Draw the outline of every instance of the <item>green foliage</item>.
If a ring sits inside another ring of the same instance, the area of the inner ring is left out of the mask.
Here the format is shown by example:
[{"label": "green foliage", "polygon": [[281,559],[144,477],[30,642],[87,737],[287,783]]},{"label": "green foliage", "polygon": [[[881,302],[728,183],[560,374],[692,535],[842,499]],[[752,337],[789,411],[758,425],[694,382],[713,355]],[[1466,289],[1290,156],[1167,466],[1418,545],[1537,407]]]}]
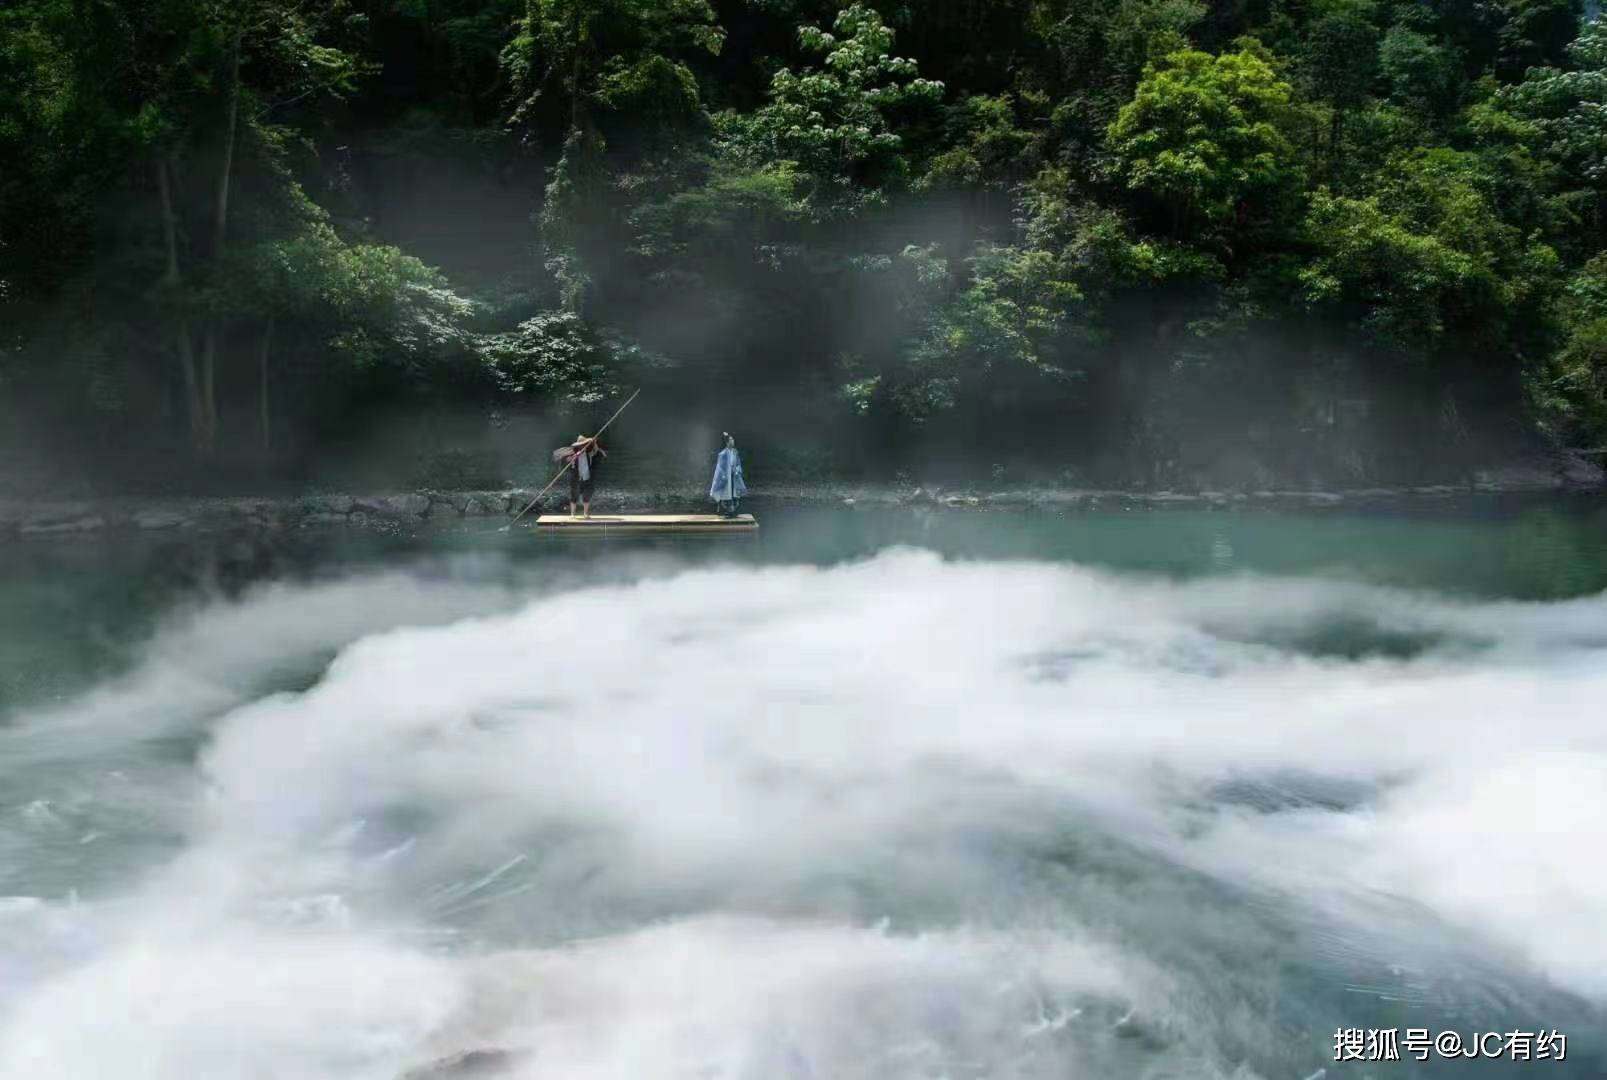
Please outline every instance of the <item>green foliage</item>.
[{"label": "green foliage", "polygon": [[1300,274],[1307,300],[1315,304],[1342,304],[1381,344],[1419,356],[1447,346],[1446,337],[1459,332],[1462,345],[1489,349],[1522,345],[1503,336],[1511,320],[1541,294],[1557,260],[1553,252],[1502,221],[1493,204],[1494,182],[1475,155],[1443,148],[1397,154],[1376,184],[1377,194],[1358,199],[1316,193],[1306,225],[1319,256]]},{"label": "green foliage", "polygon": [[159,122],[154,112],[107,93],[105,74],[127,60],[120,43],[127,26],[116,5],[106,2],[78,4],[57,0],[29,0],[0,7],[0,163],[0,303],[47,291],[61,283],[63,255],[78,255],[88,243],[95,194],[116,172],[124,158],[152,136]]},{"label": "green foliage", "polygon": [[1053,253],[998,245],[981,246],[969,262],[969,282],[948,301],[937,324],[910,354],[915,370],[940,373],[937,381],[964,386],[993,374],[996,366],[1014,366],[1064,378],[1068,372],[1056,362],[1057,349],[1068,330],[1069,312],[1082,297],[1077,285],[1064,277]]},{"label": "green foliage", "polygon": [[1366,9],[1354,6],[1337,7],[1314,20],[1302,35],[1297,62],[1298,81],[1307,94],[1330,105],[1335,109],[1348,112],[1360,108],[1366,101],[1379,72],[1380,33]]},{"label": "green foliage", "polygon": [[515,329],[486,337],[480,348],[502,392],[532,398],[551,398],[567,404],[589,404],[620,395],[625,380],[656,361],[637,347],[591,325],[570,311],[547,311],[521,322]]},{"label": "green foliage", "polygon": [[788,161],[813,181],[812,201],[824,211],[851,213],[880,200],[880,185],[897,182],[906,172],[902,137],[893,129],[900,112],[936,102],[942,95],[942,84],[919,77],[914,60],[892,54],[894,35],[875,11],[856,3],[837,13],[832,33],[810,25],[798,31],[802,49],[820,59],[820,68],[799,72],[784,68],[776,73],[770,85],[770,102],[750,116],[730,121],[733,151],[744,161],[772,165]]},{"label": "green foliage", "polygon": [[1076,78],[1080,71],[1090,67],[1127,88],[1137,82],[1145,66],[1189,45],[1188,35],[1206,16],[1207,6],[1199,0],[1038,0],[1032,6],[1032,18],[1036,35],[1055,50],[1059,78]]},{"label": "green foliage", "polygon": [[1576,40],[1566,47],[1571,70],[1548,68],[1531,70],[1522,83],[1502,88],[1499,101],[1515,115],[1529,121],[1541,133],[1547,153],[1574,172],[1599,184],[1607,179],[1607,16],[1598,16],[1587,22]]},{"label": "green foliage", "polygon": [[1596,255],[1571,277],[1559,298],[1558,314],[1566,336],[1560,349],[1542,365],[1530,383],[1530,393],[1541,414],[1559,438],[1576,445],[1599,448],[1607,444],[1607,255]]},{"label": "green foliage", "polygon": [[1381,74],[1392,101],[1425,117],[1435,118],[1443,116],[1453,108],[1459,87],[1460,75],[1455,58],[1447,48],[1418,32],[1397,24],[1385,35],[1379,48],[1378,61]]},{"label": "green foliage", "polygon": [[564,128],[590,129],[596,107],[620,116],[639,112],[639,118],[661,127],[689,123],[703,116],[696,80],[678,55],[695,52],[719,53],[725,37],[707,0],[529,0],[526,14],[503,53],[503,64],[521,100],[514,117],[539,123],[537,110],[557,103]]},{"label": "green foliage", "polygon": [[1602,378],[1607,347],[1607,18],[1580,23],[1576,0],[1255,0],[1021,0],[943,5],[697,0],[14,0],[0,9],[0,371],[15,408],[102,418],[108,436],[177,454],[221,440],[303,463],[321,440],[392,408],[449,407],[481,417],[488,399],[584,407],[651,380],[665,415],[722,413],[756,401],[783,402],[750,426],[832,441],[832,464],[1009,432],[1021,449],[1118,482],[1186,483],[1190,462],[1223,455],[1258,477],[1298,460],[1304,476],[1362,477],[1375,461],[1444,461],[1445,432],[1541,423],[1553,438],[1598,443],[1607,433]]},{"label": "green foliage", "polygon": [[592,264],[606,257],[608,240],[596,228],[593,208],[607,202],[606,153],[610,137],[653,145],[705,126],[708,119],[695,77],[684,57],[719,52],[725,37],[707,0],[529,0],[526,14],[503,54],[503,67],[513,83],[518,102],[512,118],[539,137],[561,130],[563,149],[544,191],[541,220],[546,270],[554,282],[560,303],[581,313],[594,286]]},{"label": "green foliage", "polygon": [[1129,187],[1152,194],[1168,208],[1175,238],[1204,234],[1226,227],[1256,207],[1275,214],[1285,207],[1301,182],[1302,172],[1290,136],[1292,87],[1278,75],[1262,51],[1248,46],[1216,57],[1192,49],[1170,54],[1162,64],[1149,66],[1129,105],[1124,106],[1108,132],[1111,145],[1121,164],[1121,175]]},{"label": "green foliage", "polygon": [[920,184],[924,189],[1008,189],[1032,175],[1041,161],[1044,140],[1042,131],[1020,126],[1018,110],[1028,114],[1029,121],[1038,121],[1047,103],[1041,94],[1023,94],[1018,97],[978,95],[966,97],[949,109],[946,124],[949,149],[934,156]]},{"label": "green foliage", "polygon": [[1583,4],[1578,0],[1508,0],[1503,6],[1506,17],[1498,29],[1498,64],[1503,75],[1515,79],[1532,66],[1554,64],[1561,59],[1566,48],[1579,32]]},{"label": "green foliage", "polygon": [[634,253],[657,263],[672,257],[694,258],[693,246],[727,243],[741,232],[762,237],[769,227],[804,220],[810,208],[806,192],[807,181],[790,161],[749,166],[731,154],[718,154],[711,163],[703,184],[641,205],[632,215]]},{"label": "green foliage", "polygon": [[1040,69],[1026,72],[1020,81],[1024,88],[1045,93],[1050,99],[1054,126],[1063,139],[1065,157],[1092,165],[1103,156],[1107,128],[1131,94],[1146,66],[1190,45],[1189,35],[1206,16],[1207,6],[1199,0],[1034,0],[1029,9],[1033,37],[1041,42],[1048,62]]}]

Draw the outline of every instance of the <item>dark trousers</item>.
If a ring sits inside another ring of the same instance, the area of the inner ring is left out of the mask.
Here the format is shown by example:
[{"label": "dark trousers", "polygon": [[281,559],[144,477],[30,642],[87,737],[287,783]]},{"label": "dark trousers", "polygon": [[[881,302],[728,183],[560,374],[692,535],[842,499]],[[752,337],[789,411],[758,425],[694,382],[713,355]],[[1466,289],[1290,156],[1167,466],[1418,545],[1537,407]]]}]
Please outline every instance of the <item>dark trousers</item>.
[{"label": "dark trousers", "polygon": [[578,470],[571,468],[570,473],[570,503],[572,507],[584,502],[589,504],[594,489],[595,479],[594,475],[583,481],[580,478]]}]

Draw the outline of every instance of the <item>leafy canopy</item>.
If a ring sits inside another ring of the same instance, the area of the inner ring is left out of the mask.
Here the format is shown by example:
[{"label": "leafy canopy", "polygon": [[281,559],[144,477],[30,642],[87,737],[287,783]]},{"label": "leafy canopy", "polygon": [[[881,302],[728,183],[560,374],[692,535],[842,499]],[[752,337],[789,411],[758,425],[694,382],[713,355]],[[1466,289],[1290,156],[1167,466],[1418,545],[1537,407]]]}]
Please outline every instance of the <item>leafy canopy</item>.
[{"label": "leafy canopy", "polygon": [[1251,201],[1264,205],[1281,203],[1298,188],[1303,175],[1288,133],[1293,88],[1277,74],[1261,48],[1248,44],[1238,50],[1215,56],[1193,49],[1181,50],[1148,67],[1131,100],[1107,131],[1110,145],[1119,162],[1119,175],[1129,188],[1151,194],[1170,209],[1176,235],[1218,229],[1252,210]]},{"label": "leafy canopy", "polygon": [[805,25],[797,36],[806,53],[819,57],[819,68],[801,71],[783,68],[771,79],[769,104],[736,122],[732,149],[753,164],[792,163],[815,182],[815,200],[825,208],[851,212],[880,198],[879,187],[904,176],[903,139],[895,130],[902,111],[938,102],[944,90],[941,83],[919,77],[915,60],[892,54],[894,35],[877,12],[857,2],[837,13],[832,32]]}]

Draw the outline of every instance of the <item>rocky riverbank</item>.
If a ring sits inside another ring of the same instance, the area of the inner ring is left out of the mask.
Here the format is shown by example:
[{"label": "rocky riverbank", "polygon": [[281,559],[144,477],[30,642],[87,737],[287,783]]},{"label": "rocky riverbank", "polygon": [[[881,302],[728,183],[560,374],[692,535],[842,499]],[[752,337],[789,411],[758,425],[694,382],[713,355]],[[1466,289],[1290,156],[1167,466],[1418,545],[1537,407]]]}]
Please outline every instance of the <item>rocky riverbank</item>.
[{"label": "rocky riverbank", "polygon": [[[838,506],[850,509],[917,507],[978,512],[994,511],[1067,513],[1108,509],[1155,510],[1173,509],[1320,508],[1445,501],[1481,495],[1598,494],[1604,491],[1602,469],[1579,461],[1566,471],[1514,467],[1475,474],[1467,484],[1334,490],[1178,491],[1137,491],[1037,488],[998,490],[943,489],[929,486],[828,483],[780,485],[755,493],[745,505],[757,510],[781,506]],[[490,491],[422,491],[372,495],[312,494],[293,497],[256,497],[0,501],[0,535],[45,536],[117,530],[176,530],[291,529],[353,527],[392,531],[422,526],[511,518],[535,498],[535,491],[516,488]],[[692,512],[708,510],[706,494],[697,488],[651,490],[599,489],[594,510]],[[565,494],[553,491],[525,517],[563,510]]]}]

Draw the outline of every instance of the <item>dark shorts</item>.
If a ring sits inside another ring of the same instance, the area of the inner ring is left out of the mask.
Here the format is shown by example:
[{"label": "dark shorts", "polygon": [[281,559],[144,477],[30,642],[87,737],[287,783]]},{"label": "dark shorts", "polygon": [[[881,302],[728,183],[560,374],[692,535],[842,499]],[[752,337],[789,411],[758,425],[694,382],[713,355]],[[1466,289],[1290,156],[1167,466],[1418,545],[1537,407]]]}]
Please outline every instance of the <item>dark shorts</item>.
[{"label": "dark shorts", "polygon": [[583,481],[579,477],[578,471],[571,469],[570,474],[570,502],[582,501],[590,502],[595,484],[595,475]]}]

